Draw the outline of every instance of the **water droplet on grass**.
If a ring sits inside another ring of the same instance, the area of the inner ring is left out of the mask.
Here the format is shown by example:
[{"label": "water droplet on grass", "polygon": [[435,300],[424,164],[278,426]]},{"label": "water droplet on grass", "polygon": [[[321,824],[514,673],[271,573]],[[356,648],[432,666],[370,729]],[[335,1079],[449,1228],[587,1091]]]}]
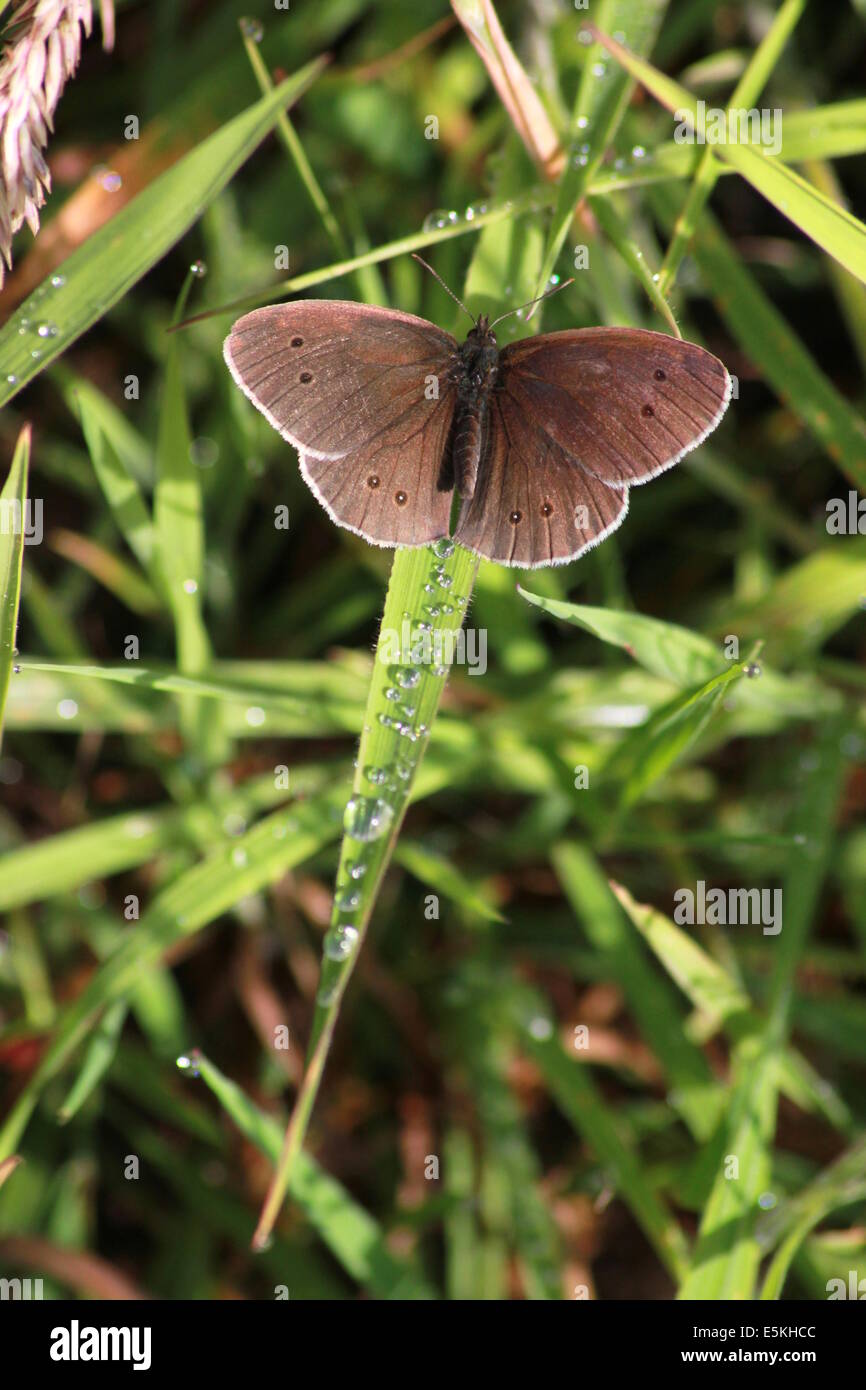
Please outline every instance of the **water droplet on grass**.
[{"label": "water droplet on grass", "polygon": [[358,942],[358,931],[349,926],[345,926],[328,932],[324,940],[324,953],[327,958],[338,962],[347,959]]},{"label": "water droplet on grass", "polygon": [[393,808],[381,798],[370,798],[362,796],[353,796],[346,805],[343,822],[346,833],[352,838],[364,843],[378,840],[387,833],[394,816]]},{"label": "water droplet on grass", "polygon": [[421,672],[415,668],[411,667],[399,668],[395,673],[395,680],[398,685],[404,689],[413,689],[419,684],[421,677]]}]

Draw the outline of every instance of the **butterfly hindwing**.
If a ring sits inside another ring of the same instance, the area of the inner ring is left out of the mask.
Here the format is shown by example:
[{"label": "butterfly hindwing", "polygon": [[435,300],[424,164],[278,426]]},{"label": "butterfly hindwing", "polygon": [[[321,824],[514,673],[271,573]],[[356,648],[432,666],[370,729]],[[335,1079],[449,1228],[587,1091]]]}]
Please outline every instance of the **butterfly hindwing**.
[{"label": "butterfly hindwing", "polygon": [[628,489],[613,489],[588,472],[525,412],[515,408],[505,390],[495,390],[491,396],[485,427],[485,441],[474,496],[463,504],[455,537],[463,545],[486,558],[509,566],[532,567],[566,562],[603,539],[621,524],[628,509]]}]

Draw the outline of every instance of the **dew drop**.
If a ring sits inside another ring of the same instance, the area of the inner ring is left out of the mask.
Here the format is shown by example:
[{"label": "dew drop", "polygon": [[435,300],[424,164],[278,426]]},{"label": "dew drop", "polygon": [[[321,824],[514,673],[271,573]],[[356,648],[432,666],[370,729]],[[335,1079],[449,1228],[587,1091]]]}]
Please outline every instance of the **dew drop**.
[{"label": "dew drop", "polygon": [[49,339],[57,336],[58,330],[56,324],[50,321],[46,321],[39,324],[36,330],[38,336],[43,339]]},{"label": "dew drop", "polygon": [[327,933],[324,942],[324,955],[330,959],[338,962],[347,959],[358,942],[358,932],[349,925]]},{"label": "dew drop", "polygon": [[13,385],[17,384],[19,378],[13,373],[7,375],[6,379],[8,384]]},{"label": "dew drop", "polygon": [[244,16],[239,21],[239,27],[243,36],[258,44],[262,40],[264,31],[263,26],[260,20],[254,17]]},{"label": "dew drop", "polygon": [[139,839],[144,837],[154,829],[154,823],[145,817],[131,817],[125,823],[123,828],[126,835],[134,839]]},{"label": "dew drop", "polygon": [[454,554],[455,547],[453,542],[448,537],[443,537],[435,542],[432,547],[434,554],[441,559],[446,559]]},{"label": "dew drop", "polygon": [[757,678],[761,676],[762,672],[761,666],[757,663],[752,662],[745,665],[743,669],[745,675],[749,678]]},{"label": "dew drop", "polygon": [[260,707],[249,707],[245,712],[245,719],[247,724],[253,727],[261,726],[265,721],[266,717],[266,713],[264,709]]},{"label": "dew drop", "polygon": [[364,843],[375,841],[387,833],[394,816],[393,808],[383,800],[354,795],[346,805],[343,822],[346,833],[352,838]]},{"label": "dew drop", "polygon": [[401,693],[396,687],[387,687],[384,692],[385,698],[390,701],[398,701],[401,697]]},{"label": "dew drop", "polygon": [[413,689],[419,684],[421,677],[421,673],[417,668],[411,667],[399,668],[395,673],[395,680],[398,685],[404,689]]},{"label": "dew drop", "polygon": [[356,861],[348,866],[348,871],[351,878],[356,881],[363,877],[367,870],[367,865],[360,861]]},{"label": "dew drop", "polygon": [[554,1030],[550,1019],[543,1016],[538,1016],[531,1019],[528,1024],[528,1033],[535,1039],[539,1041],[546,1041],[552,1037]]},{"label": "dew drop", "polygon": [[76,701],[70,698],[60,700],[57,706],[57,712],[60,718],[66,720],[70,720],[76,717],[78,713],[78,706]]},{"label": "dew drop", "polygon": [[66,277],[61,274],[51,275],[50,284],[53,288],[62,288],[66,283]]},{"label": "dew drop", "polygon": [[207,273],[207,266],[204,260],[197,259],[191,263],[189,268],[190,274],[196,278],[204,278]]},{"label": "dew drop", "polygon": [[190,595],[197,593],[198,588],[198,583],[193,579],[188,579],[183,582],[183,591]]},{"label": "dew drop", "polygon": [[577,128],[583,130],[589,127],[589,123],[588,117],[584,116],[580,116],[577,121]]},{"label": "dew drop", "polygon": [[231,862],[235,867],[242,868],[246,866],[248,862],[248,857],[246,852],[242,847],[237,847],[232,851],[231,858]]},{"label": "dew drop", "polygon": [[378,786],[384,784],[387,779],[387,774],[386,770],[380,767],[372,766],[368,766],[365,770],[364,774],[367,780],[373,785]]},{"label": "dew drop", "polygon": [[192,1077],[197,1078],[200,1076],[200,1070],[194,1057],[190,1057],[182,1053],[176,1060],[176,1065],[179,1070],[189,1073]]},{"label": "dew drop", "polygon": [[354,911],[360,904],[360,894],[354,890],[344,889],[335,896],[335,906],[341,911]]}]

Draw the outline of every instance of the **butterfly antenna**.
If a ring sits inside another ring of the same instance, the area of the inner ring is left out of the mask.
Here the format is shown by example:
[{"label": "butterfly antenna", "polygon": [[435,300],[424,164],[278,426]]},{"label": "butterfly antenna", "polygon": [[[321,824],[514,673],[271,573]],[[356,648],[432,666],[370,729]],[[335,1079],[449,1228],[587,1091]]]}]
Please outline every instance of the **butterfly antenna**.
[{"label": "butterfly antenna", "polygon": [[465,305],[458,297],[448,286],[437,272],[421,257],[415,253],[411,253],[413,258],[435,278],[446,292],[467,314],[472,320],[477,328],[477,321]]},{"label": "butterfly antenna", "polygon": [[574,282],[574,276],[566,281],[547,290],[543,294],[521,306],[515,308],[498,317],[490,326],[491,329],[505,318],[526,308],[537,305],[541,301],[566,288]]}]

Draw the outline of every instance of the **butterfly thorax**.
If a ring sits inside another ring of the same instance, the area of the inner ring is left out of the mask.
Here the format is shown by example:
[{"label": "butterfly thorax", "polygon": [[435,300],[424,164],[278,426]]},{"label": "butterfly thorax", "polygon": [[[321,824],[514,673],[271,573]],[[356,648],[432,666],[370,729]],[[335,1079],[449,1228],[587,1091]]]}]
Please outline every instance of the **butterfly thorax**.
[{"label": "butterfly thorax", "polygon": [[498,371],[499,353],[495,337],[485,316],[481,316],[476,327],[471,330],[460,348],[457,366],[457,389],[458,399],[454,421],[452,461],[455,482],[459,495],[466,500],[474,494],[483,442],[484,423],[489,395],[495,383]]}]

